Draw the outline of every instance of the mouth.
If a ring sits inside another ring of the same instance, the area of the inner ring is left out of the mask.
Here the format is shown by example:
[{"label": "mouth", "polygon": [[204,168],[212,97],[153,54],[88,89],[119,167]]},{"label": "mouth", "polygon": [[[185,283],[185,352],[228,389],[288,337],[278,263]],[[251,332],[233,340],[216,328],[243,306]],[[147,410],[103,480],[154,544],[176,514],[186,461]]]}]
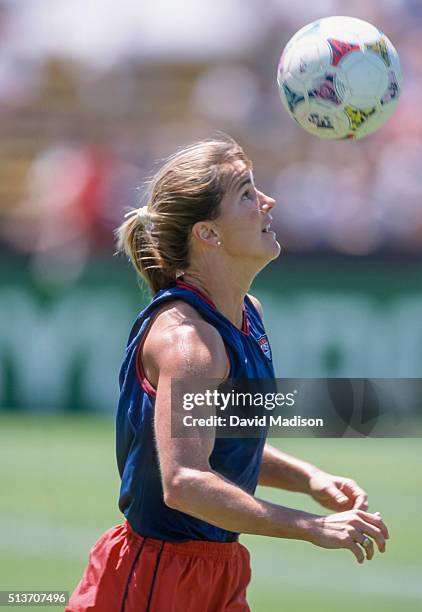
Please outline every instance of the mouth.
[{"label": "mouth", "polygon": [[263,229],[262,228],[261,233],[274,233],[271,229],[271,221],[266,225],[265,225]]},{"label": "mouth", "polygon": [[273,220],[273,218],[271,214],[267,214],[265,219],[262,220],[266,222],[262,227],[261,232],[264,233],[270,233],[271,231],[271,224]]}]

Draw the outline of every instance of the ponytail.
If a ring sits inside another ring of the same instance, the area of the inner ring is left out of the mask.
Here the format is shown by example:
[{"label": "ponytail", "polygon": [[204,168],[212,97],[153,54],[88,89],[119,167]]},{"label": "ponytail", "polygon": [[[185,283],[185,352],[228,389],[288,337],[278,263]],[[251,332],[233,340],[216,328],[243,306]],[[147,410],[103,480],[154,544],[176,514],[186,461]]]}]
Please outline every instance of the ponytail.
[{"label": "ponytail", "polygon": [[124,253],[130,261],[138,274],[147,284],[153,294],[165,287],[169,285],[172,281],[176,280],[177,272],[174,266],[168,265],[160,255],[157,242],[154,238],[154,226],[150,219],[146,205],[144,207],[130,211],[126,216],[125,214],[126,219],[116,231],[118,250]]}]

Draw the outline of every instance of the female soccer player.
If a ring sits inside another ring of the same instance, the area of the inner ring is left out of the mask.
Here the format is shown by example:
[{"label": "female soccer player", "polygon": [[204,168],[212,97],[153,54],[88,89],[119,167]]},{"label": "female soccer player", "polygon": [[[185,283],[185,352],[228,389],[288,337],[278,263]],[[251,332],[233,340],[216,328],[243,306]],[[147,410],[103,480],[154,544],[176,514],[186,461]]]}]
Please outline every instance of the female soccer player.
[{"label": "female soccer player", "polygon": [[[67,611],[142,612],[236,612],[249,610],[245,592],[250,579],[249,552],[238,540],[240,532],[301,540],[326,548],[348,548],[360,563],[374,556],[373,540],[383,553],[388,532],[379,513],[367,513],[366,493],[352,480],[328,474],[305,462],[279,452],[265,443],[265,436],[245,439],[194,436],[190,438],[171,436],[171,411],[181,411],[180,406],[171,406],[171,380],[198,377],[214,379],[239,378],[273,378],[274,373],[259,301],[246,293],[258,272],[279,255],[280,247],[270,228],[275,201],[255,187],[251,163],[239,145],[227,136],[197,143],[172,156],[152,180],[148,204],[131,213],[119,229],[119,244],[153,293],[152,302],[139,314],[130,335],[120,377],[121,394],[117,415],[117,458],[121,481],[119,506],[127,521],[107,531],[92,548],[88,566],[70,601]],[[335,513],[321,516],[270,503],[254,496],[257,484],[306,493]]]}]

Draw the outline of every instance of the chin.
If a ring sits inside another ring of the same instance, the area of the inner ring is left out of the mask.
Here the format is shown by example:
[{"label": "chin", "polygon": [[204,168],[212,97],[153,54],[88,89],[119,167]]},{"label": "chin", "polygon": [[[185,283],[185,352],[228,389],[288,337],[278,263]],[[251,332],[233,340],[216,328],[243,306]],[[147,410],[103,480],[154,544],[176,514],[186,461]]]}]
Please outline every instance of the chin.
[{"label": "chin", "polygon": [[271,261],[279,257],[281,251],[281,247],[278,241],[274,239],[274,243],[271,248],[272,249],[268,249],[268,261]]},{"label": "chin", "polygon": [[274,255],[272,256],[270,261],[274,260],[272,259],[277,259],[277,257],[280,257],[281,249],[281,247],[279,243],[277,241],[277,249],[274,250]]},{"label": "chin", "polygon": [[265,249],[265,252],[261,252],[259,259],[261,264],[260,267],[260,271],[264,268],[272,261],[279,257],[281,251],[281,247],[279,243],[275,240],[273,247]]}]

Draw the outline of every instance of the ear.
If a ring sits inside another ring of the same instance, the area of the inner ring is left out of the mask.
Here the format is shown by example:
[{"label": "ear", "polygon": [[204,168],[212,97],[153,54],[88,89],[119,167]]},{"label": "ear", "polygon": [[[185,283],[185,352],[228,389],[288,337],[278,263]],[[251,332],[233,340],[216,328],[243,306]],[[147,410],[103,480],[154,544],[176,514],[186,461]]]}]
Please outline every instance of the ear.
[{"label": "ear", "polygon": [[209,222],[202,221],[194,224],[192,228],[192,233],[195,238],[202,243],[204,243],[212,247],[219,246],[219,235],[217,231],[211,226]]}]

